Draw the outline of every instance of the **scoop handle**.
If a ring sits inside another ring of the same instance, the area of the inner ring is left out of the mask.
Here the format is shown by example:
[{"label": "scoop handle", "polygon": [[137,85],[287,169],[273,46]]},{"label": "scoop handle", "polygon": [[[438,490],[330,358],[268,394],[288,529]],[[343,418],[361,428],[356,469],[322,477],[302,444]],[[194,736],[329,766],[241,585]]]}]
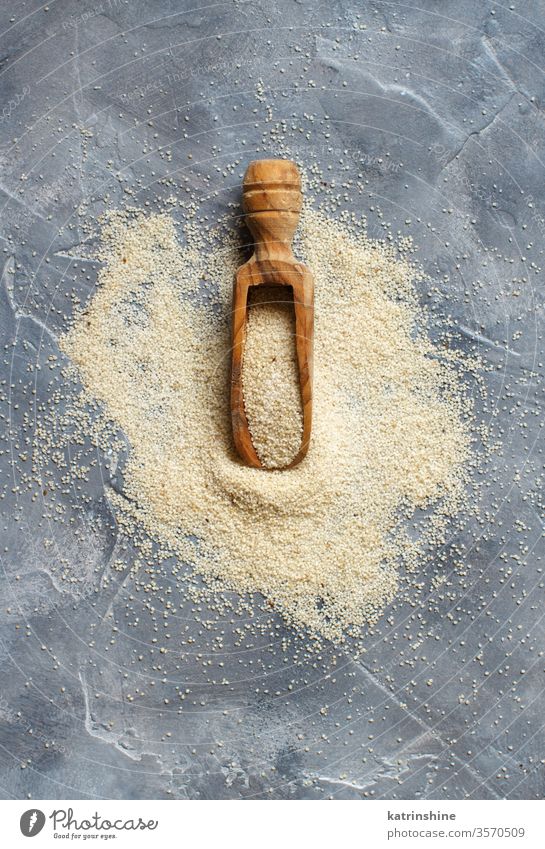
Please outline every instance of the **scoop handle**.
[{"label": "scoop handle", "polygon": [[243,183],[243,207],[246,223],[254,239],[255,253],[258,260],[288,259],[292,257],[291,243],[297,227],[302,203],[301,180],[299,172],[294,162],[282,159],[266,159],[251,162],[246,171]]}]

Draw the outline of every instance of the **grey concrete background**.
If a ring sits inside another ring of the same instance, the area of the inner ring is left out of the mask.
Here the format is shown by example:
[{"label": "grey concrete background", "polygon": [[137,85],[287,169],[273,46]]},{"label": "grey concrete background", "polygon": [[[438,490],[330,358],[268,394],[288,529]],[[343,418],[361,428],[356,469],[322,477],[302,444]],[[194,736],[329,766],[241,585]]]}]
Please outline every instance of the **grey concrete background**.
[{"label": "grey concrete background", "polygon": [[[2,497],[0,785],[3,798],[543,798],[545,786],[544,695],[545,674],[542,483],[544,244],[545,3],[436,0],[413,2],[238,0],[209,4],[192,0],[50,0],[49,4],[15,0],[0,9],[0,203],[2,379]],[[438,561],[419,576],[427,589],[416,600],[400,598],[366,639],[367,652],[358,661],[330,646],[313,660],[279,620],[258,618],[258,629],[239,646],[229,617],[204,631],[166,565],[152,600],[118,564],[131,564],[131,543],[116,529],[106,493],[118,472],[89,446],[73,446],[73,463],[99,459],[88,483],[57,485],[62,516],[45,488],[35,499],[27,483],[35,423],[63,378],[48,366],[71,311],[70,291],[89,298],[98,271],[82,221],[128,201],[141,206],[173,193],[196,197],[212,221],[233,215],[242,173],[249,159],[278,153],[279,138],[303,163],[316,161],[344,192],[346,207],[366,213],[371,233],[412,235],[432,284],[422,282],[422,297],[436,319],[449,325],[454,344],[483,357],[488,398],[478,411],[502,446],[487,462],[480,519],[471,518],[449,541],[447,567]],[[178,608],[168,622],[174,636],[192,628],[193,647],[171,640],[169,654],[160,656],[153,640],[162,629],[165,594]],[[225,635],[221,659],[213,643],[219,632]]]}]

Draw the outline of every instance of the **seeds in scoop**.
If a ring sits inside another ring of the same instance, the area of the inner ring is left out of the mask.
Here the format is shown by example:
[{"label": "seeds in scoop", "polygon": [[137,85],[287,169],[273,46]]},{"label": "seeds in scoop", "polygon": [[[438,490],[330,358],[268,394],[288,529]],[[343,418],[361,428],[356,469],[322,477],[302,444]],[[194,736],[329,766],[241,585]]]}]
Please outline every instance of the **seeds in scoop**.
[{"label": "seeds in scoop", "polygon": [[242,372],[242,380],[245,410],[252,441],[262,464],[267,468],[281,468],[290,464],[300,449],[303,430],[303,420],[295,339],[295,322],[293,298],[288,287],[260,286],[250,290],[246,330],[246,341]]}]

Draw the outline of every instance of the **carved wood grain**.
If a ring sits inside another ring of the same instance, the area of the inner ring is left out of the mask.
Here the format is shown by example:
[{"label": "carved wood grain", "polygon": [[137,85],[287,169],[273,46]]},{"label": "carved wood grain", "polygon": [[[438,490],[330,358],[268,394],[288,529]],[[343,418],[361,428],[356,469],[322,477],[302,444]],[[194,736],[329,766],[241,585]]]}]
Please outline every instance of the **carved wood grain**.
[{"label": "carved wood grain", "polygon": [[296,349],[303,417],[303,430],[300,450],[286,469],[294,466],[302,460],[308,451],[312,425],[314,287],[312,275],[306,266],[296,260],[292,251],[292,241],[298,222],[302,201],[300,176],[295,164],[289,160],[274,159],[251,162],[246,172],[243,185],[243,205],[246,223],[253,237],[254,254],[238,271],[235,278],[233,300],[233,330],[231,388],[231,411],[233,435],[236,449],[244,462],[251,466],[261,468],[262,464],[253,445],[244,406],[242,378],[249,290],[253,286],[267,285],[291,287],[295,316]]}]

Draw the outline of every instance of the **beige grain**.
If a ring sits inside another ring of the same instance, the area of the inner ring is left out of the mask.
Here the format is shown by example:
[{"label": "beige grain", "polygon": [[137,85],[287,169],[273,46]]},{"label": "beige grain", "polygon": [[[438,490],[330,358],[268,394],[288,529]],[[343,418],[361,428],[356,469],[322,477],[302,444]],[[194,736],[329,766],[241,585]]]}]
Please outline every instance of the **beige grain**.
[{"label": "beige grain", "polygon": [[[467,464],[471,456],[468,411],[454,359],[443,349],[438,353],[424,331],[426,317],[418,305],[415,286],[417,272],[406,255],[310,208],[304,211],[298,242],[299,252],[314,274],[316,289],[314,428],[308,457],[291,471],[266,471],[244,467],[233,452],[228,407],[231,296],[233,275],[241,260],[235,239],[218,238],[191,221],[180,239],[172,219],[166,215],[115,213],[104,223],[100,256],[104,263],[95,295],[62,341],[63,349],[71,358],[85,387],[84,399],[99,399],[107,417],[123,430],[131,446],[122,495],[110,492],[120,523],[144,528],[210,581],[240,593],[260,593],[298,628],[338,640],[376,618],[397,591],[399,569],[416,569],[443,539],[451,519],[463,507]],[[273,305],[257,309],[248,351],[268,367],[246,374],[245,392],[260,450],[272,465],[277,461],[273,451],[293,452],[298,429],[290,390],[266,396],[267,381],[271,379],[270,347],[281,347],[289,334],[288,324]],[[288,361],[276,363],[283,387],[293,378]],[[409,533],[407,520],[422,507],[417,533]],[[259,342],[267,332],[270,340],[260,353]]]}]

